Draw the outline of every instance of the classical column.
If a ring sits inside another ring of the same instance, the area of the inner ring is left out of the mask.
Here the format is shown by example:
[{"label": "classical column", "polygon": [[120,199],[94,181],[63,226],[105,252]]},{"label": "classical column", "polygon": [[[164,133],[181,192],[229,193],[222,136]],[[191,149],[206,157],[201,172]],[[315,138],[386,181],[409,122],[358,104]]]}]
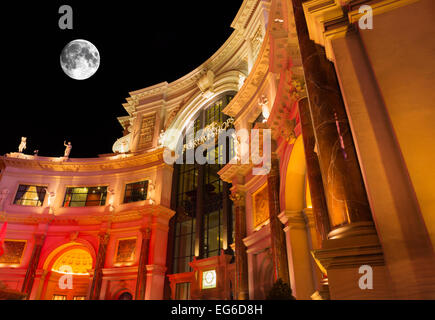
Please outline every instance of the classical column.
[{"label": "classical column", "polygon": [[280,212],[279,192],[280,188],[279,171],[279,160],[275,158],[276,159],[272,159],[272,164],[270,172],[267,177],[269,204],[270,231],[271,237],[271,246],[275,281],[281,279],[286,283],[290,285],[288,263],[286,252],[286,240],[282,224],[279,218]]},{"label": "classical column", "polygon": [[311,197],[312,207],[316,229],[320,241],[326,240],[330,231],[330,224],[327,206],[323,187],[323,183],[317,155],[315,151],[316,147],[316,143],[312,123],[308,99],[305,97],[298,102],[299,111],[304,147],[309,185]]},{"label": "classical column", "polygon": [[23,284],[21,291],[27,295],[26,300],[30,299],[31,294],[37,268],[39,263],[41,251],[46,237],[44,234],[34,234],[35,244],[32,253],[30,261],[28,266]]},{"label": "classical column", "polygon": [[232,204],[230,198],[230,186],[227,182],[223,182],[223,248],[227,254],[231,254],[232,250],[230,246],[233,242],[232,235],[233,231],[232,208]]},{"label": "classical column", "polygon": [[199,259],[204,258],[204,221],[203,217],[204,213],[204,182],[205,166],[198,166],[198,183],[197,188],[196,211],[196,222],[195,245],[195,256]]},{"label": "classical column", "polygon": [[99,247],[97,257],[92,284],[90,294],[90,300],[99,300],[103,275],[103,270],[106,256],[107,246],[110,236],[108,233],[99,233]]},{"label": "classical column", "polygon": [[[359,165],[349,124],[333,64],[327,60],[324,49],[310,40],[301,0],[292,0],[299,44],[304,70],[312,121],[317,144],[316,151],[319,157],[319,163],[322,174],[327,206],[330,215],[331,227],[339,229],[330,233],[329,238],[334,239],[343,237],[347,234],[375,233],[370,209]],[[344,229],[338,228],[346,225]]]},{"label": "classical column", "polygon": [[234,190],[231,196],[231,200],[233,201],[235,208],[235,214],[236,218],[235,225],[235,258],[236,262],[235,281],[235,295],[237,300],[249,300],[248,273],[248,266],[246,248],[242,240],[246,237],[246,222],[245,199],[245,192],[238,190]]},{"label": "classical column", "polygon": [[146,285],[147,275],[147,271],[146,267],[148,263],[149,249],[149,245],[151,234],[150,228],[141,229],[142,237],[142,242],[141,246],[140,259],[138,269],[135,300],[144,300],[145,296]]}]

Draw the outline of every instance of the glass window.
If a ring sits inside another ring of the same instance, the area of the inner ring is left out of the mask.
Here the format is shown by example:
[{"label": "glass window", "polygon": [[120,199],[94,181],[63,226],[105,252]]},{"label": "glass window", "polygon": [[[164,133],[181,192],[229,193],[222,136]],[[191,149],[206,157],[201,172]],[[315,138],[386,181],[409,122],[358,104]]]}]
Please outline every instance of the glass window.
[{"label": "glass window", "polygon": [[46,187],[42,186],[24,185],[19,185],[19,186],[14,202],[15,205],[30,206],[41,206],[43,205],[46,193]]},{"label": "glass window", "polygon": [[126,186],[124,199],[124,203],[128,203],[135,202],[143,201],[147,199],[147,194],[149,181],[143,181],[141,182],[134,183],[128,184]]},{"label": "glass window", "polygon": [[[176,216],[173,261],[173,274],[192,271],[189,264],[193,259],[195,251],[197,196],[201,194],[203,205],[202,212],[204,225],[201,231],[204,241],[203,246],[204,258],[218,255],[223,246],[223,183],[218,174],[225,163],[235,156],[234,140],[230,138],[223,144],[212,147],[205,153],[209,163],[204,165],[192,164],[179,164],[178,187],[176,197]],[[195,132],[213,123],[220,125],[226,120],[226,116],[221,112],[231,100],[232,96],[226,96],[199,112],[193,123]],[[203,192],[198,192],[198,185],[203,185]],[[198,181],[202,176],[205,181]]]},{"label": "glass window", "polygon": [[53,295],[52,301],[53,300],[67,300],[67,296],[65,295]]},{"label": "glass window", "polygon": [[106,202],[107,192],[107,187],[75,187],[71,188],[67,188],[66,194],[63,207],[77,207],[100,206],[104,206]]},{"label": "glass window", "polygon": [[85,296],[77,296],[72,299],[78,301],[82,301],[86,300],[86,297]]}]

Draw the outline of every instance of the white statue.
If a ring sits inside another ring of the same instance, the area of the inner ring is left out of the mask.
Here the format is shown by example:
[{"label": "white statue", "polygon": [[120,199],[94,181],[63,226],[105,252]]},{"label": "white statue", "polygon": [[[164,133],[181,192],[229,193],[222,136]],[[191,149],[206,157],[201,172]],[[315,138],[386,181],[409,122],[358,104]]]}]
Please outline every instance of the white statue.
[{"label": "white statue", "polygon": [[163,130],[161,130],[161,132],[159,136],[158,142],[159,146],[164,146],[165,140],[165,131]]},{"label": "white statue", "polygon": [[46,190],[46,194],[47,192],[49,196],[48,197],[48,207],[51,207],[54,202],[56,194],[55,192],[48,192],[47,188],[44,190]]},{"label": "white statue", "polygon": [[151,181],[150,180],[148,187],[148,199],[150,200],[153,205],[155,201],[155,186],[153,182]]},{"label": "white statue", "polygon": [[65,158],[68,158],[71,152],[72,146],[71,142],[67,142],[69,143],[67,145],[65,140],[64,142],[64,146],[66,147],[64,155]]},{"label": "white statue", "polygon": [[124,139],[121,143],[121,147],[120,149],[121,153],[126,153],[128,148],[128,141]]},{"label": "white statue", "polygon": [[21,142],[18,148],[20,154],[21,153],[26,149],[26,143],[27,139],[26,137],[22,137],[21,140]]},{"label": "white statue", "polygon": [[232,136],[234,144],[234,151],[235,155],[233,159],[238,162],[241,160],[240,149],[240,142],[239,138],[236,133],[233,133]]},{"label": "white statue", "polygon": [[262,114],[264,119],[263,122],[266,123],[270,116],[270,111],[268,106],[269,102],[266,96],[262,96],[260,100],[259,99],[259,104],[262,108]]}]

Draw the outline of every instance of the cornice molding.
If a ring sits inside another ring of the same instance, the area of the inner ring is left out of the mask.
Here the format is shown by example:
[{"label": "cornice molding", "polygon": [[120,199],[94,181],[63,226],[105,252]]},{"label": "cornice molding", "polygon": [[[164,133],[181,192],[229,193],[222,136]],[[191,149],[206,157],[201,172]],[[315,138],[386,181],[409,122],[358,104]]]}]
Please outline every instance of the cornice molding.
[{"label": "cornice molding", "polygon": [[72,172],[76,173],[87,172],[97,172],[135,168],[139,167],[144,168],[163,164],[163,152],[165,151],[161,148],[145,153],[136,155],[132,154],[120,155],[115,155],[111,157],[101,158],[77,159],[71,159],[65,160],[62,158],[54,158],[27,156],[18,156],[14,154],[10,154],[0,157],[0,162],[2,162],[6,168],[9,167],[50,172]]},{"label": "cornice molding", "polygon": [[222,112],[232,117],[236,117],[242,109],[246,107],[254,98],[258,89],[264,81],[264,80],[268,73],[269,69],[269,59],[270,51],[269,38],[267,33],[266,35],[262,47],[255,63],[253,67],[251,72],[243,85],[240,89],[238,93]]},{"label": "cornice molding", "polygon": [[[378,15],[416,2],[421,0],[362,0],[358,1],[344,0],[311,0],[303,3],[303,7],[309,33],[310,39],[325,48],[327,58],[333,62],[334,56],[332,48],[332,40],[346,36],[347,32],[351,29],[353,24],[357,23],[359,19],[364,15],[358,12],[361,5],[370,5],[373,10],[373,15]],[[343,10],[344,6],[347,6],[346,10]]]}]

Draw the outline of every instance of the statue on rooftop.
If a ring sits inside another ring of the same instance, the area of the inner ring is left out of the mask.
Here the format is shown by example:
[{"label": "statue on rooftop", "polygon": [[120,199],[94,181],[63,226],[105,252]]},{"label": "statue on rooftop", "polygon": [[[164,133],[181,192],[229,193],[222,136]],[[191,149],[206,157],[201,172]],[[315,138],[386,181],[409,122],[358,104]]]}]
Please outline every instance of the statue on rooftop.
[{"label": "statue on rooftop", "polygon": [[64,155],[65,158],[68,158],[71,152],[72,146],[71,142],[67,142],[69,143],[67,145],[65,140],[64,142],[64,146],[66,147]]},{"label": "statue on rooftop", "polygon": [[26,145],[27,137],[22,137],[21,140],[21,142],[18,148],[19,152],[20,153],[21,153],[26,149]]}]

